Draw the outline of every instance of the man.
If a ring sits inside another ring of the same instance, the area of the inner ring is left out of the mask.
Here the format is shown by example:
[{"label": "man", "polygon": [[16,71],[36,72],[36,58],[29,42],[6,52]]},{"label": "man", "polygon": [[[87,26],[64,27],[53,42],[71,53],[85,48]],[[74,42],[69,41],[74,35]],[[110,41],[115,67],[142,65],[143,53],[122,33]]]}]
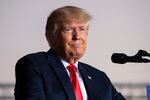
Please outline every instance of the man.
[{"label": "man", "polygon": [[48,18],[46,28],[46,37],[49,44],[51,48],[48,52],[41,52],[27,55],[19,60],[16,65],[16,75],[15,98],[17,100],[126,100],[120,93],[116,91],[109,79],[104,72],[100,71],[89,65],[84,63],[79,62],[79,60],[83,55],[85,51],[87,44],[87,40],[86,40],[88,28],[89,26],[88,22],[90,21],[91,17],[86,11],[80,8],[72,6],[64,6],[66,7],[59,8],[52,12]]}]

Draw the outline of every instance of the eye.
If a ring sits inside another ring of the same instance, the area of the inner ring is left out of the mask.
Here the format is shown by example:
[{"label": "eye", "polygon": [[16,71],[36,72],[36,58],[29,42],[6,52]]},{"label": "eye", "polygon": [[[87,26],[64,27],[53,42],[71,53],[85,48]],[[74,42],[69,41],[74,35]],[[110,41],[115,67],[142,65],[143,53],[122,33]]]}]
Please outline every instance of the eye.
[{"label": "eye", "polygon": [[80,31],[82,32],[86,32],[87,30],[87,28],[85,27],[80,27]]},{"label": "eye", "polygon": [[66,33],[72,33],[73,32],[73,28],[69,27],[68,28],[64,28],[63,32],[64,31]]}]

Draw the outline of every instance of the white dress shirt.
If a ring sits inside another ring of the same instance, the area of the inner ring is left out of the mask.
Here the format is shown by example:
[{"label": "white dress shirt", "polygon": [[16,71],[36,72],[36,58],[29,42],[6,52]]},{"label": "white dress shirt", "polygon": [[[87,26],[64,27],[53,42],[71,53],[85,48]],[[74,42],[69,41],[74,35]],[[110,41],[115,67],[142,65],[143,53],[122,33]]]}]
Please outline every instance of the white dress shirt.
[{"label": "white dress shirt", "polygon": [[[77,62],[74,64],[77,68],[77,70],[76,74],[79,81],[80,86],[83,98],[83,100],[88,100],[87,94],[84,83],[82,79],[81,75],[78,69],[78,62]],[[61,58],[61,62],[62,62],[64,66],[67,71],[68,75],[70,76],[70,74],[68,70],[67,70],[67,66],[71,65],[65,61],[62,59]]]}]

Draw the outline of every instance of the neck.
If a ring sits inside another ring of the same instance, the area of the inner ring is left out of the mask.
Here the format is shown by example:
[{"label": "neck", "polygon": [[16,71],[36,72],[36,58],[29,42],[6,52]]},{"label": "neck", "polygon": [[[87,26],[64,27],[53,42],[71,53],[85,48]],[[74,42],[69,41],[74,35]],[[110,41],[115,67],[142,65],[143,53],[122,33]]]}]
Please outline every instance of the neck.
[{"label": "neck", "polygon": [[66,60],[68,63],[73,64],[77,62],[77,59],[70,59]]},{"label": "neck", "polygon": [[70,64],[74,64],[80,59],[76,58],[70,57],[72,58],[64,57],[61,56],[59,57],[68,63]]},{"label": "neck", "polygon": [[67,54],[65,55],[57,51],[54,52],[62,59],[71,64],[73,64],[77,62],[80,58],[80,57],[70,54]]}]

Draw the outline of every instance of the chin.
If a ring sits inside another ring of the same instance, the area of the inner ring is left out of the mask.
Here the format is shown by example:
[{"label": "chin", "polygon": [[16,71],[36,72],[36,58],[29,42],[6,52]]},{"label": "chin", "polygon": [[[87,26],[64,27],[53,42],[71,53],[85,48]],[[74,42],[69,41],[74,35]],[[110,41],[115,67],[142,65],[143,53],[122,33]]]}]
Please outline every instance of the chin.
[{"label": "chin", "polygon": [[84,52],[85,50],[77,52],[74,54],[80,58],[84,55]]},{"label": "chin", "polygon": [[85,51],[85,48],[81,47],[83,48],[79,47],[81,48],[73,48],[69,50],[68,51],[69,55],[73,57],[77,57],[81,58],[83,55]]}]

